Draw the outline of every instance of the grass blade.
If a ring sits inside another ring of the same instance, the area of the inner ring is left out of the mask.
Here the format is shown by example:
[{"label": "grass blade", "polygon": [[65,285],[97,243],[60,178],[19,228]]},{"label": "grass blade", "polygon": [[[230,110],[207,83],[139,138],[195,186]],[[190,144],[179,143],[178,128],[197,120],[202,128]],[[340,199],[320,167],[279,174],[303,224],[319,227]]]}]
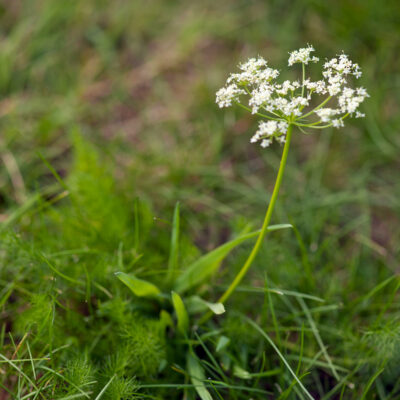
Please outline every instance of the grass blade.
[{"label": "grass blade", "polygon": [[303,299],[299,297],[297,299],[303,310],[309,323],[311,328],[318,343],[323,353],[326,360],[329,365],[333,375],[337,381],[340,381],[340,378],[334,365],[328,353],[320,335],[317,327],[306,304]]},{"label": "grass blade", "polygon": [[302,383],[288,363],[283,355],[269,336],[262,330],[260,326],[250,319],[244,316],[242,316],[248,323],[262,335],[273,348],[289,371],[304,393],[310,400],[315,400]]},{"label": "grass blade", "polygon": [[364,400],[365,399],[367,394],[374,382],[378,377],[384,370],[384,368],[381,368],[370,378],[366,386],[360,399],[360,400]]},{"label": "grass blade", "polygon": [[177,202],[175,207],[173,219],[172,231],[170,248],[170,252],[168,264],[168,271],[167,282],[171,282],[173,279],[178,266],[179,243],[180,223],[180,204],[181,203]]},{"label": "grass blade", "polygon": [[111,378],[103,388],[100,393],[99,393],[95,399],[95,400],[99,400],[105,392],[116,376],[117,375],[113,375]]}]

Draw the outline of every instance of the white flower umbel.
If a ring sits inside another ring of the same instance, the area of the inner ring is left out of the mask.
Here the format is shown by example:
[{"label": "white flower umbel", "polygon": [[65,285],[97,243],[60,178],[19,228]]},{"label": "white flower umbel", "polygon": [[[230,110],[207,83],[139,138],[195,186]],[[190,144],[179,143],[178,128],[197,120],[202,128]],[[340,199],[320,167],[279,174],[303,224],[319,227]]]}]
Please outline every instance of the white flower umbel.
[{"label": "white flower umbel", "polygon": [[354,88],[350,86],[349,78],[353,77],[357,79],[361,76],[361,71],[358,65],[349,60],[347,55],[341,54],[324,63],[322,73],[322,79],[313,82],[305,73],[305,65],[318,62],[320,59],[310,54],[316,50],[309,44],[307,47],[291,52],[288,61],[289,67],[298,63],[302,64],[302,80],[277,82],[279,71],[268,66],[267,61],[261,57],[251,58],[246,62],[239,65],[240,72],[231,74],[227,80],[226,86],[217,92],[216,100],[219,107],[228,107],[237,104],[269,122],[260,122],[258,131],[251,139],[252,143],[259,142],[262,147],[268,147],[274,140],[285,144],[285,136],[289,126],[298,126],[301,130],[308,129],[319,129],[330,127],[340,128],[344,126],[344,119],[350,116],[360,118],[366,116],[357,110],[368,94],[363,87]]}]

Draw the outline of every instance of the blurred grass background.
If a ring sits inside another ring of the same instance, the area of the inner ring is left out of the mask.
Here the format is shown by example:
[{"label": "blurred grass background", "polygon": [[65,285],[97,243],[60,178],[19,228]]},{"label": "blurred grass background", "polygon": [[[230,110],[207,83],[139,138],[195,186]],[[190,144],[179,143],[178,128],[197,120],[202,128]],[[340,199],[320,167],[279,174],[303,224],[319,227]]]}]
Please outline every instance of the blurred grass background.
[{"label": "blurred grass background", "polygon": [[306,207],[333,207],[337,200],[343,218],[353,219],[367,208],[370,216],[371,239],[391,253],[395,252],[399,184],[396,174],[399,144],[399,61],[397,56],[400,45],[399,8],[396,1],[386,1],[384,5],[377,1],[284,1],[168,2],[80,1],[59,2],[39,0],[27,2],[4,2],[1,8],[0,81],[1,150],[4,164],[0,176],[2,218],[8,210],[23,202],[28,192],[48,182],[48,169],[36,154],[39,150],[62,175],[69,169],[71,132],[78,131],[102,149],[103,155],[114,163],[117,177],[126,187],[133,187],[163,207],[171,207],[178,198],[195,214],[194,219],[211,217],[214,212],[222,219],[234,215],[258,216],[265,205],[265,189],[270,187],[280,149],[262,152],[247,143],[255,124],[254,118],[239,111],[219,111],[214,102],[215,92],[242,59],[259,54],[284,70],[288,51],[309,43],[313,44],[322,60],[343,50],[362,66],[364,73],[361,84],[368,88],[371,98],[365,105],[366,119],[334,134],[330,132],[310,137],[297,134],[291,156],[292,169],[286,178],[285,200],[280,201],[291,214],[313,212]]},{"label": "blurred grass background", "polygon": [[[59,2],[41,1],[3,3],[1,11],[0,68],[0,104],[1,144],[3,165],[0,176],[0,203],[3,220],[15,206],[24,202],[29,192],[48,183],[50,173],[36,152],[41,152],[63,177],[70,166],[71,132],[78,131],[101,149],[102,156],[111,160],[119,183],[152,200],[158,210],[171,209],[178,199],[186,205],[194,231],[208,229],[207,236],[216,235],[232,215],[260,218],[265,206],[265,192],[272,184],[280,149],[262,151],[248,144],[248,139],[255,126],[255,119],[238,111],[219,111],[214,103],[215,92],[242,59],[259,54],[284,70],[288,52],[307,43],[314,44],[321,59],[343,50],[362,66],[364,73],[361,84],[368,88],[371,97],[364,108],[368,118],[348,125],[345,130],[312,136],[296,135],[279,213],[287,213],[307,235],[308,244],[318,242],[318,236],[360,216],[368,216],[359,233],[350,236],[354,246],[370,247],[375,258],[384,254],[385,263],[391,263],[398,253],[399,180],[397,174],[399,145],[399,88],[400,12],[396,1],[386,1],[384,5],[377,1],[284,1],[168,2],[80,1]],[[317,212],[326,214],[323,220],[314,217]]]},{"label": "blurred grass background", "polygon": [[[219,110],[215,103],[215,93],[240,61],[259,54],[284,71],[288,52],[309,43],[315,46],[319,58],[331,57],[343,49],[364,71],[361,83],[372,97],[365,102],[366,119],[349,122],[345,129],[307,136],[295,134],[274,223],[292,222],[297,234],[288,233],[271,240],[256,268],[256,277],[262,278],[265,270],[271,273],[272,282],[287,289],[304,291],[346,304],[373,289],[378,283],[398,272],[399,248],[400,184],[399,176],[400,124],[400,8],[397,1],[355,0],[319,1],[313,0],[227,1],[93,1],[17,0],[0,4],[0,146],[2,165],[0,172],[0,219],[5,222],[38,191],[49,190],[58,184],[39,154],[48,160],[61,177],[66,177],[73,167],[72,147],[77,137],[83,137],[97,149],[101,163],[111,166],[117,190],[131,200],[138,196],[152,204],[159,229],[165,229],[162,220],[169,220],[176,201],[182,202],[185,228],[201,249],[210,249],[225,241],[232,231],[249,221],[260,225],[279,162],[281,147],[264,150],[249,144],[250,135],[255,130],[256,119],[240,110]],[[349,330],[346,343],[337,351],[343,355],[352,344],[348,337],[362,334],[364,328],[375,319],[374,307],[379,308],[386,300],[383,296],[375,306],[367,301],[356,314],[341,312],[341,328]],[[32,215],[19,220],[18,231],[30,230],[36,219]],[[398,303],[394,302],[387,311],[387,321],[398,321]],[[112,248],[118,248],[118,241],[111,229],[103,238]],[[229,264],[235,271],[245,256],[244,252]],[[400,344],[400,333],[395,333],[389,346]],[[247,298],[239,295],[231,301],[238,306]],[[109,216],[122,204],[110,202]],[[373,346],[383,348],[378,340]]]}]

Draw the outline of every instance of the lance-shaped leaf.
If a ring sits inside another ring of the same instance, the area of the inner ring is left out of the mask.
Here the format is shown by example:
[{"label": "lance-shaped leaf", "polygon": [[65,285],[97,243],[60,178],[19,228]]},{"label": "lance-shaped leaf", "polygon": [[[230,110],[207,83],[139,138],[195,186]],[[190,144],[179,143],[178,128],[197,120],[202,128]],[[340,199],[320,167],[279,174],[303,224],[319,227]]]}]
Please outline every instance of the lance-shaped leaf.
[{"label": "lance-shaped leaf", "polygon": [[[219,267],[224,258],[237,246],[247,240],[256,237],[260,231],[254,231],[256,232],[246,233],[222,245],[201,257],[193,263],[176,279],[174,288],[177,292],[182,293],[194,286],[199,284],[211,276]],[[280,224],[278,225],[273,225],[268,227],[268,231],[283,229],[293,227],[289,224]]]},{"label": "lance-shaped leaf", "polygon": [[186,335],[189,328],[189,320],[187,312],[184,304],[179,294],[173,292],[171,293],[172,297],[172,301],[177,317],[177,327],[178,329],[181,334]]},{"label": "lance-shaped leaf", "polygon": [[227,337],[223,335],[221,336],[220,336],[217,342],[216,349],[216,351],[217,353],[222,351],[223,350],[229,345],[230,341],[231,340]]},{"label": "lance-shaped leaf", "polygon": [[208,302],[199,297],[200,296],[195,295],[188,298],[186,300],[187,309],[190,314],[194,313],[198,313],[202,312],[207,311],[207,309],[211,310],[213,313],[219,315],[225,312],[225,308],[223,304],[218,302],[219,303],[214,303]]},{"label": "lance-shaped leaf", "polygon": [[150,282],[140,279],[136,278],[133,274],[127,274],[123,272],[116,272],[115,274],[136,296],[141,297],[153,297],[157,296],[161,293],[157,286]]},{"label": "lance-shaped leaf", "polygon": [[233,375],[239,378],[247,380],[252,378],[252,375],[246,370],[237,365],[234,365],[233,371]]},{"label": "lance-shaped leaf", "polygon": [[189,352],[188,353],[187,362],[188,370],[189,376],[190,374],[191,381],[194,386],[197,393],[202,400],[213,400],[211,395],[205,386],[204,381],[206,381],[204,369],[196,357]]},{"label": "lance-shaped leaf", "polygon": [[162,331],[165,331],[167,327],[169,327],[173,328],[173,321],[171,315],[167,311],[163,310],[161,310],[160,315],[159,322],[160,320],[160,325],[162,329]]}]

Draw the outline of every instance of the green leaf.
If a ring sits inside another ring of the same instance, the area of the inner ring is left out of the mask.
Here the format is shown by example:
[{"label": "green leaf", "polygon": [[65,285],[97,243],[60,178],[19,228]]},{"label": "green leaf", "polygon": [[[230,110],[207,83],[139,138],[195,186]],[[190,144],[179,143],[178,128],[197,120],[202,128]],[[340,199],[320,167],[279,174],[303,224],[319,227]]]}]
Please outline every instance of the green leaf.
[{"label": "green leaf", "polygon": [[223,350],[229,345],[230,341],[231,340],[227,337],[223,335],[221,336],[220,336],[217,342],[216,349],[216,351],[217,353]]},{"label": "green leaf", "polygon": [[135,197],[134,202],[134,247],[137,252],[139,248],[140,238],[140,225],[139,206],[139,199]]},{"label": "green leaf", "polygon": [[[180,293],[182,293],[194,286],[199,284],[211,276],[219,267],[224,258],[237,246],[246,240],[256,237],[260,231],[256,231],[250,233],[244,234],[222,245],[201,257],[188,267],[177,279],[174,286],[174,290]],[[278,225],[273,225],[268,227],[268,231],[290,228],[293,225],[287,224],[280,224]]]},{"label": "green leaf", "polygon": [[168,275],[167,280],[170,281],[174,278],[175,271],[177,270],[178,265],[179,243],[180,221],[180,204],[181,203],[177,202],[175,207],[173,219],[172,231],[170,248],[170,252],[168,264]]},{"label": "green leaf", "polygon": [[173,321],[171,316],[167,311],[163,310],[161,310],[160,315],[160,324],[164,330],[168,327],[173,327]]},{"label": "green leaf", "polygon": [[367,394],[372,386],[374,382],[378,377],[379,375],[383,373],[384,369],[385,368],[381,368],[370,378],[364,390],[361,398],[359,399],[363,400],[365,399]]},{"label": "green leaf", "polygon": [[175,290],[180,293],[184,292],[208,278],[211,275],[218,269],[220,264],[223,260],[233,249],[244,241],[251,238],[255,237],[260,233],[257,231],[240,236],[222,245],[201,257],[189,266],[177,279],[175,283]]},{"label": "green leaf", "polygon": [[225,308],[223,304],[219,302],[217,303],[212,303],[204,301],[207,306],[214,314],[219,315],[224,313],[225,312]]},{"label": "green leaf", "polygon": [[211,310],[214,314],[219,315],[224,313],[225,312],[225,308],[223,304],[218,302],[219,303],[214,303],[208,302],[196,295],[190,297],[186,299],[187,308],[190,314],[193,313],[198,313],[202,312],[207,311],[207,309]]},{"label": "green leaf", "polygon": [[116,272],[115,274],[136,296],[141,297],[153,297],[157,296],[161,293],[159,289],[153,284],[147,281],[136,278],[133,274],[127,274],[123,272]]},{"label": "green leaf", "polygon": [[202,366],[199,362],[197,358],[189,352],[187,359],[188,370],[191,380],[191,381],[194,386],[197,393],[202,400],[213,400],[211,396],[204,383],[205,379],[206,381],[204,370]]},{"label": "green leaf", "polygon": [[294,228],[292,224],[276,224],[274,225],[270,225],[267,229],[267,231],[274,231],[284,229]]},{"label": "green leaf", "polygon": [[246,379],[244,380],[252,379],[252,377],[250,373],[239,366],[238,365],[234,365],[233,371],[233,375],[241,379]]},{"label": "green leaf", "polygon": [[173,304],[177,317],[177,327],[180,333],[184,335],[186,335],[189,327],[189,320],[187,312],[184,304],[179,294],[178,294],[174,292],[171,293],[172,297],[172,300]]}]

